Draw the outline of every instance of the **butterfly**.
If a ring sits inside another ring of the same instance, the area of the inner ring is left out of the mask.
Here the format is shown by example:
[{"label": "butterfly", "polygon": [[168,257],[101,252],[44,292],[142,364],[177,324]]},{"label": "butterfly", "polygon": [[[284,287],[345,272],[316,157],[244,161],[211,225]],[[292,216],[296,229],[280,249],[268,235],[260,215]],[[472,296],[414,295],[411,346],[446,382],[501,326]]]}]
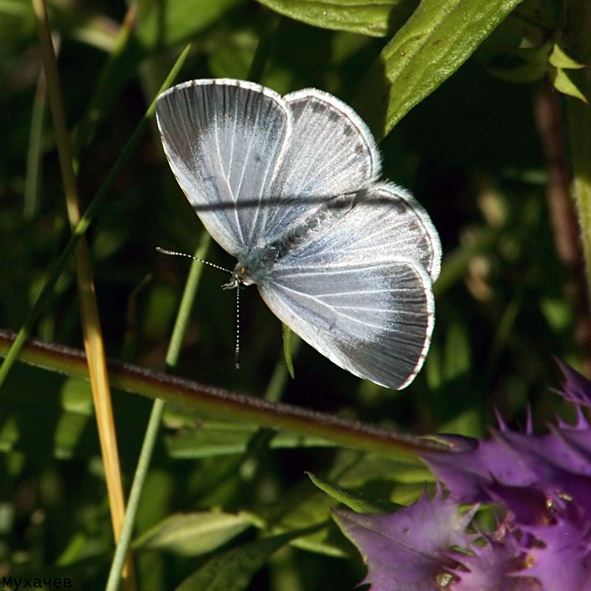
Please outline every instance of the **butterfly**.
[{"label": "butterfly", "polygon": [[424,362],[434,324],[434,299],[432,286],[440,271],[441,251],[440,239],[427,213],[407,191],[391,183],[379,180],[381,164],[376,142],[363,120],[346,104],[326,92],[308,88],[282,96],[271,89],[251,82],[231,79],[203,79],[181,83],[158,96],[156,110],[165,155],[178,182],[209,234],[221,247],[238,259],[227,288],[256,284],[264,301],[280,320],[332,362],[355,375],[392,389],[402,389],[412,381]]}]

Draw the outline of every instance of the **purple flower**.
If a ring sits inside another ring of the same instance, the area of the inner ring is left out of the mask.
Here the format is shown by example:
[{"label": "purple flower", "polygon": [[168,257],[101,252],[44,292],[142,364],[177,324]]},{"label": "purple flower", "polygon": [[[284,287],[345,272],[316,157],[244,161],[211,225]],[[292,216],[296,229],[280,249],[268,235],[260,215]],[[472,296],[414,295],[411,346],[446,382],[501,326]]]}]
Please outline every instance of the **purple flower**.
[{"label": "purple flower", "polygon": [[336,520],[348,537],[358,546],[368,565],[368,574],[363,583],[371,583],[375,591],[408,590],[439,590],[438,582],[451,577],[447,570],[456,563],[448,556],[448,549],[453,546],[468,546],[473,537],[465,532],[474,512],[473,510],[461,516],[454,501],[441,499],[439,493],[434,501],[430,501],[426,494],[419,501],[392,514],[360,514],[347,511],[335,511]]},{"label": "purple flower", "polygon": [[[336,519],[345,533],[358,547],[368,566],[368,574],[364,582],[371,583],[371,591],[591,591],[591,428],[580,407],[591,407],[591,382],[567,366],[560,364],[565,376],[561,395],[576,406],[577,420],[573,426],[559,420],[546,435],[536,436],[529,425],[525,433],[512,432],[502,422],[489,440],[478,441],[469,449],[453,453],[426,453],[422,456],[449,492],[445,499],[439,489],[432,501],[425,494],[419,501],[392,514],[365,515],[342,511],[336,512]],[[467,531],[479,503],[492,503],[504,509],[504,516],[493,532]],[[458,506],[473,505],[471,510],[462,515]]]}]

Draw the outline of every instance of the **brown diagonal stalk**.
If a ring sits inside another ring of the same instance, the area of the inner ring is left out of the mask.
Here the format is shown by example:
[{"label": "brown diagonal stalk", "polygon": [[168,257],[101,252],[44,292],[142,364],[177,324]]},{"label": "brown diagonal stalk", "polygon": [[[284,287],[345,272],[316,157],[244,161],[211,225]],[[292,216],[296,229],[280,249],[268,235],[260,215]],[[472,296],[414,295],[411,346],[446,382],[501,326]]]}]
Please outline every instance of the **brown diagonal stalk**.
[{"label": "brown diagonal stalk", "polygon": [[559,97],[547,81],[540,86],[536,97],[535,110],[536,120],[544,152],[548,174],[547,199],[553,230],[555,247],[557,255],[565,270],[565,277],[563,291],[574,312],[574,340],[577,345],[583,371],[587,375],[591,375],[591,318],[589,314],[588,294],[585,288],[585,261],[575,209],[575,203],[571,196],[571,174],[568,163],[566,147],[564,141],[564,127],[561,120]]},{"label": "brown diagonal stalk", "polygon": [[[351,449],[361,450],[396,458],[414,456],[426,451],[447,453],[471,448],[475,441],[468,438],[442,438],[436,435],[418,436],[397,432],[386,428],[279,402],[271,402],[257,396],[241,394],[133,365],[112,360],[107,362],[113,388],[139,395],[187,406],[203,413],[242,424],[249,423],[279,431],[317,438]],[[19,361],[72,377],[88,378],[88,368],[83,351],[57,344],[29,338],[20,350]],[[15,338],[15,334],[0,328],[0,357],[7,352]]]},{"label": "brown diagonal stalk", "polygon": [[565,97],[568,120],[568,136],[572,165],[573,180],[572,191],[580,229],[580,234],[585,260],[585,268],[587,283],[587,295],[591,302],[591,3],[587,0],[571,0],[565,4],[566,29],[567,33],[565,37],[567,44],[568,55],[585,67],[572,75],[578,82],[577,88],[585,98],[586,102],[574,97]]},{"label": "brown diagonal stalk", "polygon": [[[110,502],[111,515],[115,539],[119,538],[125,511],[125,506],[113,417],[110,392],[101,330],[90,259],[86,239],[82,236],[76,248],[76,263],[79,303],[84,340],[96,416]],[[51,38],[46,8],[44,0],[32,0],[37,26],[43,60],[49,99],[55,130],[62,180],[64,187],[68,217],[71,228],[74,230],[81,218],[79,199],[75,175],[72,163],[72,157],[56,60]],[[133,578],[131,557],[129,555],[124,578],[128,590],[135,588]]]}]

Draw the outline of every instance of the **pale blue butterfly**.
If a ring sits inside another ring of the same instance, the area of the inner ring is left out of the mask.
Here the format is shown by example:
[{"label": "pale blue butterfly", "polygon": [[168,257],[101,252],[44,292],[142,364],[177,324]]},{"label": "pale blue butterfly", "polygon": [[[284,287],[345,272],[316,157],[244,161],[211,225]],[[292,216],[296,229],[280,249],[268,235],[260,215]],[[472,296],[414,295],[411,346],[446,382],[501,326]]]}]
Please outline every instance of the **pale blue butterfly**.
[{"label": "pale blue butterfly", "polygon": [[162,94],[157,100],[157,118],[164,149],[174,175],[205,227],[219,245],[238,259],[230,286],[257,284],[264,301],[283,323],[337,365],[362,378],[390,388],[401,389],[412,381],[424,362],[434,324],[434,300],[432,286],[440,271],[441,249],[438,235],[428,215],[407,191],[391,183],[379,181],[380,157],[368,127],[349,106],[327,93],[312,88],[281,96],[267,87],[234,79],[207,79],[181,83]]}]

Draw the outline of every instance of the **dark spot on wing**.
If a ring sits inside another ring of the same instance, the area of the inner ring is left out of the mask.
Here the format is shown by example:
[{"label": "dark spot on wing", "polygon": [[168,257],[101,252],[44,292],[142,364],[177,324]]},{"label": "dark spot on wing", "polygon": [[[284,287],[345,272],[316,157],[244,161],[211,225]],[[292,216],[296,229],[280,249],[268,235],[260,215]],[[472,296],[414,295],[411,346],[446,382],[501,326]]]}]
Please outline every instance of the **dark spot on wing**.
[{"label": "dark spot on wing", "polygon": [[304,110],[306,105],[303,101],[298,101],[300,102],[295,102],[290,104],[290,108],[291,108],[294,115],[298,118]]},{"label": "dark spot on wing", "polygon": [[340,112],[331,109],[328,110],[329,115],[329,119],[333,122],[337,122],[341,120],[341,116]]},{"label": "dark spot on wing", "polygon": [[397,213],[401,214],[401,215],[405,213],[407,209],[407,206],[405,202],[401,200],[396,200],[392,206],[396,209]]},{"label": "dark spot on wing", "polygon": [[323,103],[316,101],[310,101],[308,104],[311,108],[314,113],[317,113],[322,111],[326,109],[325,105]]}]

